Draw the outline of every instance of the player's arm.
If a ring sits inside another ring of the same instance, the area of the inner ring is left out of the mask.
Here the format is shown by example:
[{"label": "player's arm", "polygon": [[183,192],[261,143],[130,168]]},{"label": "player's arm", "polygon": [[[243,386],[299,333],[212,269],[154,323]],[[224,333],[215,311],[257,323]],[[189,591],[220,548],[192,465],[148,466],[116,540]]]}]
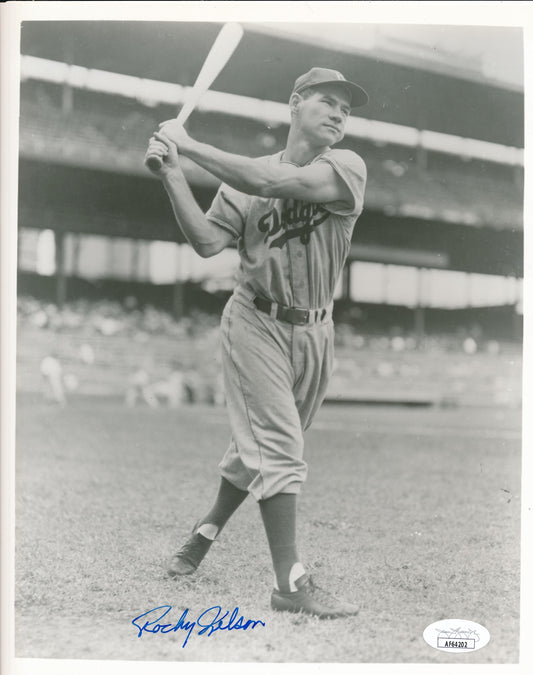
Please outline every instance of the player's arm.
[{"label": "player's arm", "polygon": [[287,163],[280,163],[274,167],[263,161],[226,152],[207,144],[198,142],[190,137],[181,126],[170,121],[162,124],[160,132],[156,132],[155,136],[166,143],[172,141],[178,145],[180,152],[233,188],[245,193],[264,197],[297,199],[317,203],[326,203],[336,201],[353,202],[352,195],[348,187],[331,165],[325,162],[318,162],[304,167],[300,167]]},{"label": "player's arm", "polygon": [[226,248],[233,239],[233,235],[207,219],[194,198],[180,165],[176,146],[172,143],[163,143],[153,138],[150,141],[146,155],[158,155],[164,160],[160,169],[152,172],[161,179],[170,200],[175,217],[184,235],[189,243],[200,256],[205,258],[213,256]]}]

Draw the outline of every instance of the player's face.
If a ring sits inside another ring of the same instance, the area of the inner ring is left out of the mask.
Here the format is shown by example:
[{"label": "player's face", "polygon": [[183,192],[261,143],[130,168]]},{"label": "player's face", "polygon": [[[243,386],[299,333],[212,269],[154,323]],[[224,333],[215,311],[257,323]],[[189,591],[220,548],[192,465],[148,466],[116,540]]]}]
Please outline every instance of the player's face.
[{"label": "player's face", "polygon": [[310,96],[300,101],[298,107],[298,122],[301,132],[314,140],[320,145],[329,146],[339,142],[344,136],[345,124],[350,114],[351,106],[350,96],[345,88],[336,84],[327,84],[314,88]]}]

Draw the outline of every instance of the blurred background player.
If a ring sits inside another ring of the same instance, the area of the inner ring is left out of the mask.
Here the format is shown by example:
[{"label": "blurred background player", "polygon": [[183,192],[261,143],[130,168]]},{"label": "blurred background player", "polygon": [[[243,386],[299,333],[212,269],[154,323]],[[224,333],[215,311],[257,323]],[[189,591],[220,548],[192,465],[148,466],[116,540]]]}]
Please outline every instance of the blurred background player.
[{"label": "blurred background player", "polygon": [[147,385],[146,390],[148,398],[156,403],[163,402],[171,408],[176,409],[182,406],[187,400],[186,380],[184,371],[182,365],[179,361],[175,360],[169,365],[169,370],[165,377]]},{"label": "blurred background player", "polygon": [[40,372],[43,380],[44,388],[44,396],[45,400],[53,401],[63,407],[67,405],[66,391],[63,372],[63,368],[56,352],[53,352],[43,358],[40,364]]},{"label": "blurred background player", "polygon": [[144,401],[150,408],[157,408],[159,404],[156,398],[150,390],[151,376],[154,366],[154,360],[152,356],[146,356],[141,363],[137,364],[134,369],[128,377],[126,394],[125,395],[125,404],[128,408],[136,406],[138,402]]},{"label": "blurred background player", "polygon": [[[242,269],[238,284],[222,316],[222,355],[227,407],[233,436],[220,465],[222,478],[213,508],[196,523],[191,537],[172,559],[168,572],[174,576],[189,574],[195,570],[232,514],[250,493],[259,504],[273,562],[275,581],[270,603],[274,610],[306,613],[325,618],[357,614],[358,606],[337,600],[316,586],[299,559],[296,544],[296,500],[308,471],[303,456],[303,436],[323,400],[333,365],[333,293],[349,251],[353,227],[362,210],[367,170],[361,157],[349,150],[331,150],[342,139],[351,108],[366,104],[367,93],[340,73],[326,68],[313,68],[296,80],[290,100],[291,123],[285,150],[261,159],[235,155],[193,140],[175,120],[162,123],[150,141],[147,156],[155,154],[164,159],[162,168],[155,172],[162,180],[181,228],[191,245],[203,258],[217,254],[236,239]],[[179,155],[187,156],[223,182],[206,216],[196,203],[181,169]]]}]

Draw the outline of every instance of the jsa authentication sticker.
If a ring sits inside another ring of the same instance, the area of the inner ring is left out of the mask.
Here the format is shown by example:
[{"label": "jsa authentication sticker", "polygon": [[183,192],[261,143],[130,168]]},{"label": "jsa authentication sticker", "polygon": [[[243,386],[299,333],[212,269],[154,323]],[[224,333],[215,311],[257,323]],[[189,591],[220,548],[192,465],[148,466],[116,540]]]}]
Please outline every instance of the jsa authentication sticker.
[{"label": "jsa authentication sticker", "polygon": [[486,645],[490,639],[489,631],[484,627],[476,622],[460,619],[443,619],[429,625],[424,631],[423,636],[426,643],[432,647],[441,651],[456,653],[469,653],[480,649]]}]

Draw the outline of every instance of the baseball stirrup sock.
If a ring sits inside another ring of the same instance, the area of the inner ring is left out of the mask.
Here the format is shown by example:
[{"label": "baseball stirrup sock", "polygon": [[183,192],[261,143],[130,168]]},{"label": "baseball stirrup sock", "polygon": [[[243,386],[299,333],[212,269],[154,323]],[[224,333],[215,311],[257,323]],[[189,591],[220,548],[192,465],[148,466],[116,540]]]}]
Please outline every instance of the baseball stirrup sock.
[{"label": "baseball stirrup sock", "polygon": [[212,541],[215,539],[220,529],[216,525],[209,523],[205,523],[196,528],[196,533],[201,534],[203,537]]},{"label": "baseball stirrup sock", "polygon": [[[300,562],[297,562],[292,565],[289,575],[289,579],[288,583],[290,592],[294,592],[298,590],[296,583],[297,580],[306,575],[306,571],[304,567]],[[274,573],[274,588],[279,591],[280,588],[277,577]]]},{"label": "baseball stirrup sock", "polygon": [[297,590],[295,582],[305,571],[299,560],[296,545],[296,495],[282,493],[259,502],[260,508],[272,558],[276,580],[276,587],[283,592],[288,592]]},{"label": "baseball stirrup sock", "polygon": [[236,510],[248,495],[248,491],[243,491],[237,488],[224,478],[221,478],[219,489],[216,500],[211,509],[205,517],[201,518],[196,528],[196,532],[201,534],[208,539],[214,540],[219,533]]},{"label": "baseball stirrup sock", "polygon": [[298,590],[296,585],[296,581],[306,574],[305,569],[303,565],[299,561],[292,566],[290,571],[289,578],[289,583],[290,591],[293,592]]}]

